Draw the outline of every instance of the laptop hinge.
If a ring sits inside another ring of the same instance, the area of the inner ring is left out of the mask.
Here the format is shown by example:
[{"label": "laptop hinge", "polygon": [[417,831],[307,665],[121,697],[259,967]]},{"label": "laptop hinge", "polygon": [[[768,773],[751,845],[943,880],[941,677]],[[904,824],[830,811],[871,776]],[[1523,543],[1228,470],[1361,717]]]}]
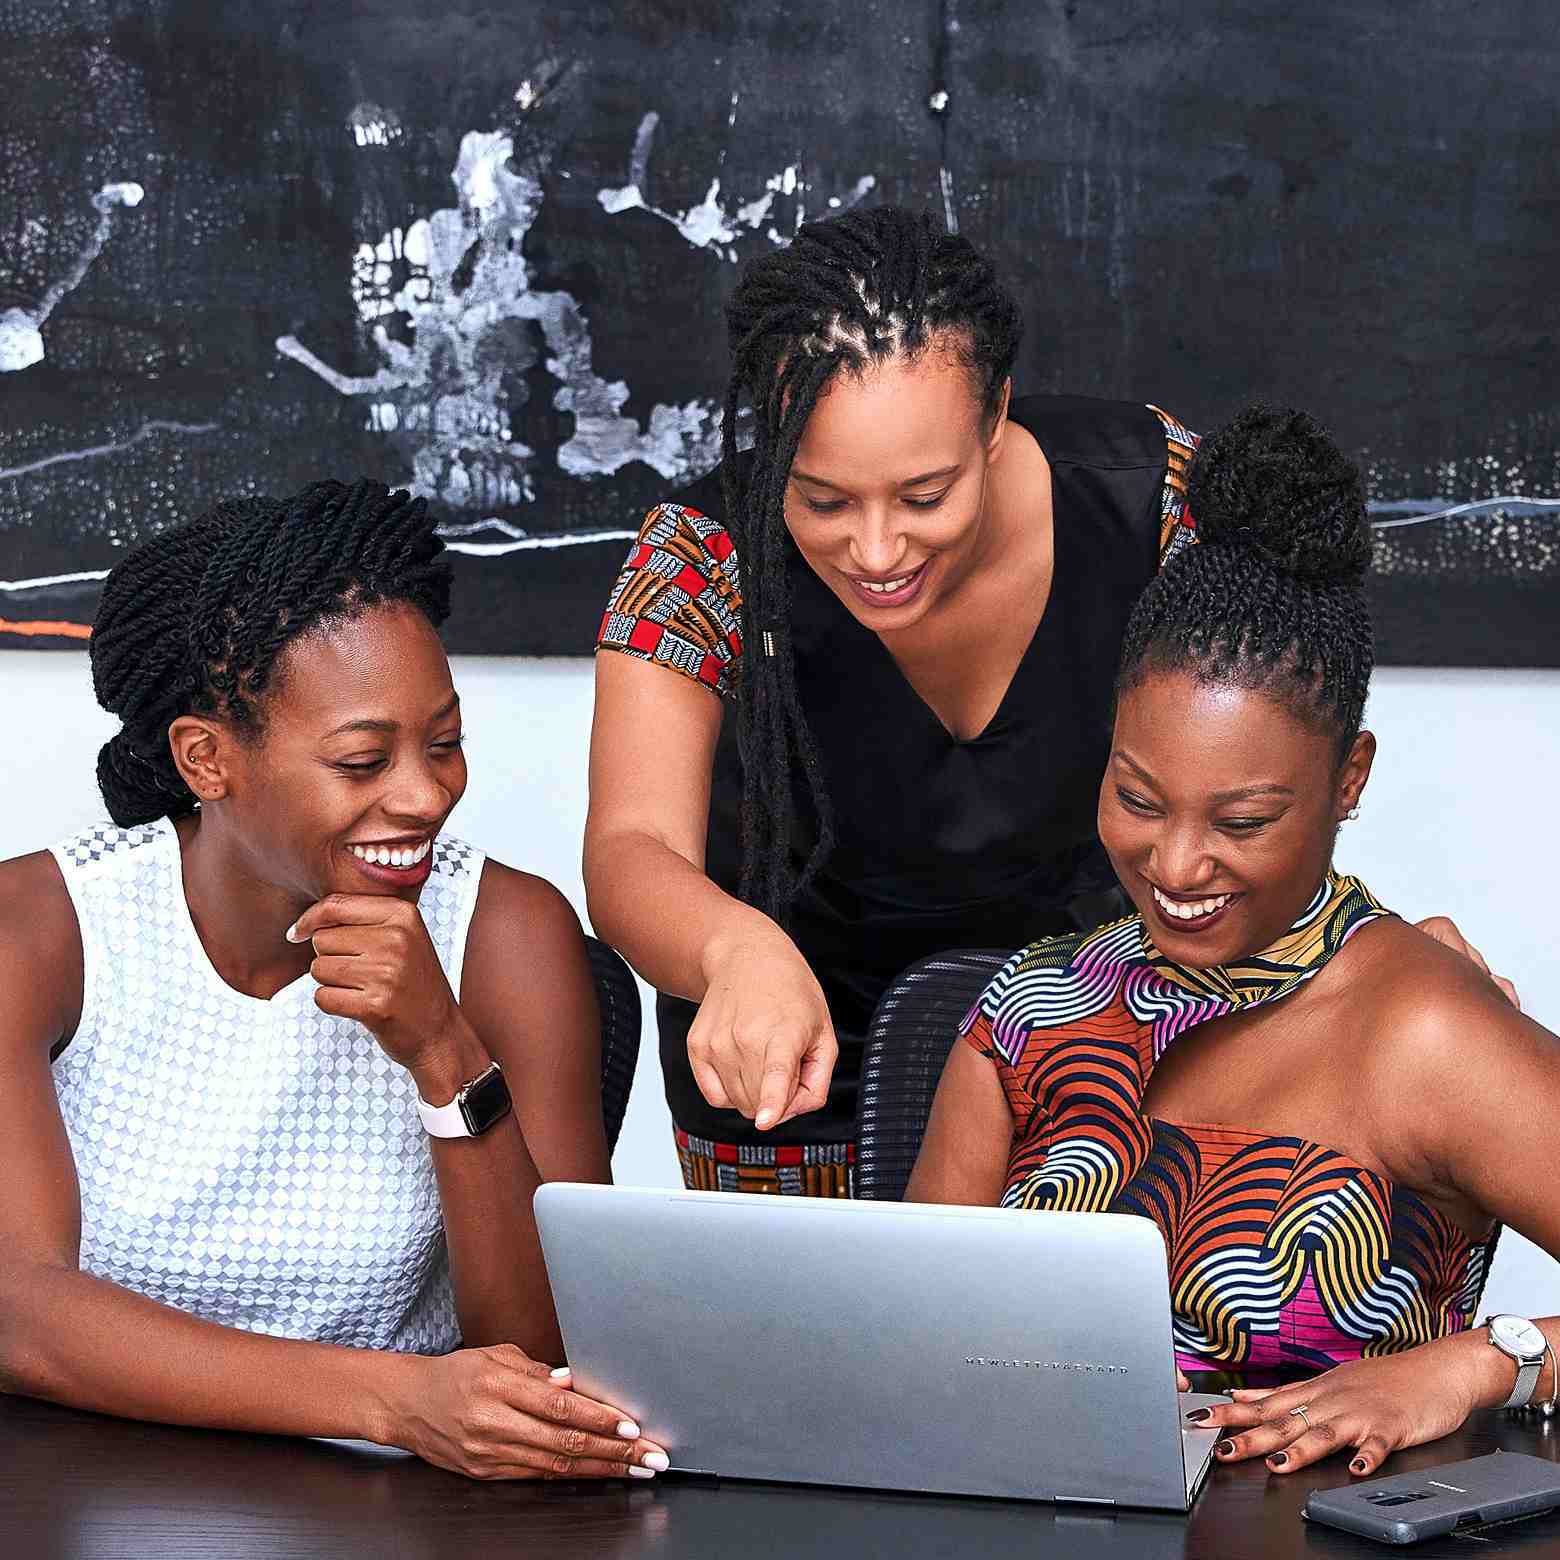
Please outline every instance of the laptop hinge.
[{"label": "laptop hinge", "polygon": [[1081,1505],[1115,1507],[1116,1500],[1100,1497],[1082,1497],[1062,1495],[1058,1494],[1052,1498],[1057,1505]]}]

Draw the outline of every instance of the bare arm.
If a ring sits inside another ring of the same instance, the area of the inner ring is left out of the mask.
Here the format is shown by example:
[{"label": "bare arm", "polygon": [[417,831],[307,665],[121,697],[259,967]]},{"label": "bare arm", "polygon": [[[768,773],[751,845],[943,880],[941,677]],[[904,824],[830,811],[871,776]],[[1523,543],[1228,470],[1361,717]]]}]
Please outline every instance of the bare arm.
[{"label": "bare arm", "polygon": [[237,1430],[360,1438],[406,1447],[442,1466],[481,1477],[623,1475],[653,1447],[617,1433],[618,1412],[561,1389],[543,1366],[512,1348],[470,1349],[438,1359],[259,1336],[207,1322],[80,1271],[81,1208],[77,1174],[49,1070],[51,1049],[75,1033],[82,993],[81,945],[72,907],[52,859],[38,855],[0,866],[0,1091],[8,1101],[8,1129],[0,1138],[0,1252],[0,1389],[123,1417]]},{"label": "bare arm", "polygon": [[623,654],[598,653],[595,665],[595,700],[589,766],[590,802],[584,842],[584,876],[591,923],[657,990],[699,1003],[708,989],[710,952],[728,944],[783,937],[771,920],[717,887],[704,873],[706,837],[714,756],[724,711],[720,696],[682,675]]},{"label": "bare arm", "polygon": [[962,1039],[956,1042],[941,1077],[926,1133],[905,1195],[910,1202],[996,1206],[1002,1198],[1012,1137],[1012,1119],[997,1070],[990,1061]]},{"label": "bare arm", "polygon": [[[1405,1168],[1393,1178],[1417,1186],[1476,1221],[1495,1219],[1518,1229],[1560,1259],[1560,1201],[1553,1174],[1554,1145],[1560,1138],[1560,1040],[1520,1013],[1474,963],[1405,929],[1381,978],[1389,984],[1382,1020],[1368,1025],[1377,1040],[1362,1059],[1358,1087],[1376,1100],[1375,1116],[1393,1125],[1393,1152]],[[1228,1460],[1264,1455],[1274,1472],[1291,1473],[1340,1449],[1352,1449],[1351,1472],[1372,1473],[1392,1451],[1450,1433],[1475,1409],[1500,1406],[1512,1391],[1517,1369],[1477,1325],[1404,1352],[1349,1362],[1295,1387],[1235,1393],[1235,1404],[1211,1410],[1207,1422],[1230,1431],[1219,1455]],[[1535,1319],[1554,1350],[1560,1350],[1560,1315]],[[1537,1383],[1540,1398],[1554,1389],[1553,1364],[1547,1361]]]},{"label": "bare arm", "polygon": [[704,871],[712,766],[723,711],[717,694],[670,670],[618,653],[598,653],[583,875],[594,927],[657,989],[702,1005],[688,1040],[694,1079],[710,1103],[755,1117],[760,1128],[823,1105],[838,1049],[821,989],[793,942],[770,918],[726,893]]},{"label": "bare arm", "polygon": [[493,1059],[501,1064],[514,1102],[514,1113],[477,1139],[431,1140],[463,1337],[467,1344],[514,1342],[535,1358],[559,1362],[563,1355],[532,1207],[535,1190],[543,1180],[609,1181],[611,1175],[601,1109],[599,1017],[582,934],[571,906],[551,884],[490,861],[486,864],[467,946],[459,1010],[478,1047],[450,1065],[440,1100]]}]

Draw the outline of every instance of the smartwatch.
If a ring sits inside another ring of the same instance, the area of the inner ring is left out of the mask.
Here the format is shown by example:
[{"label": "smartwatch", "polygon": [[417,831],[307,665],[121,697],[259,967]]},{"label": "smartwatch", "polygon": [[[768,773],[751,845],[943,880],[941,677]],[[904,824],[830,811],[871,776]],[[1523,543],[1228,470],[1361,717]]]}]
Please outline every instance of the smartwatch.
[{"label": "smartwatch", "polygon": [[1515,1386],[1509,1398],[1500,1406],[1509,1409],[1526,1407],[1533,1397],[1544,1362],[1547,1343],[1544,1333],[1530,1320],[1510,1314],[1494,1314],[1487,1319],[1488,1340],[1490,1344],[1516,1361],[1518,1368]]},{"label": "smartwatch", "polygon": [[486,1070],[460,1087],[452,1101],[442,1106],[432,1106],[418,1097],[417,1110],[423,1126],[430,1136],[441,1138],[479,1137],[512,1110],[511,1094],[499,1064],[495,1061]]}]

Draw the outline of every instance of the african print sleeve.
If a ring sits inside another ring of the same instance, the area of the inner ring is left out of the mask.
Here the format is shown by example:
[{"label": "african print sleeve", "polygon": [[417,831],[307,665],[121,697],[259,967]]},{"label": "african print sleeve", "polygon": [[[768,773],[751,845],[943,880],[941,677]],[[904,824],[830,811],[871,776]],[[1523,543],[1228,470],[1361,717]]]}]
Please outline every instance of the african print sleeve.
[{"label": "african print sleeve", "polygon": [[740,572],[734,544],[723,526],[698,511],[673,502],[651,508],[611,593],[598,635],[597,649],[620,652],[670,668],[724,696],[730,691],[734,668],[742,648],[740,625]]},{"label": "african print sleeve", "polygon": [[1148,408],[1160,420],[1165,432],[1167,455],[1166,474],[1162,491],[1159,548],[1161,568],[1197,539],[1194,518],[1186,507],[1186,470],[1200,443],[1200,436],[1187,429],[1178,419],[1157,406],[1150,404]]},{"label": "african print sleeve", "polygon": [[1020,1016],[1013,1011],[1009,996],[1014,980],[1031,951],[1027,946],[1013,955],[987,986],[970,1010],[960,1027],[959,1038],[971,1046],[995,1066],[1012,1114],[1016,1133],[1027,1130],[1036,1116],[1037,1102],[1021,1082],[1014,1063],[1021,1054],[1025,1032]]}]

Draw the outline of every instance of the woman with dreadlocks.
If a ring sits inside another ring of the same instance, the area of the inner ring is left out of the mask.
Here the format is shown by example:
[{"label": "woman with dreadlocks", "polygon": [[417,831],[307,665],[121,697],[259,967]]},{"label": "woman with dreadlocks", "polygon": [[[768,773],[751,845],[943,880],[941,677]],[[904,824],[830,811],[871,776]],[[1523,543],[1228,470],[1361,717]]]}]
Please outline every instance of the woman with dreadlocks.
[{"label": "woman with dreadlocks", "polygon": [[[592,922],[658,990],[662,1061],[685,1179],[694,1186],[848,1194],[861,1041],[881,992],[911,962],[952,947],[984,947],[1094,924],[1112,908],[1115,885],[1094,829],[1094,798],[1108,751],[1112,681],[1127,613],[1164,558],[1188,545],[1181,474],[1196,442],[1171,415],[1136,403],[1010,393],[1021,315],[987,259],[924,215],[884,206],[802,226],[791,245],[748,268],[726,311],[733,358],[720,470],[648,515],[600,628],[596,701],[585,868]],[[752,407],[753,448],[738,453],[738,411]]]},{"label": "woman with dreadlocks", "polygon": [[286,499],[233,500],[140,546],[110,573],[90,645],[96,696],[124,724],[100,753],[98,780],[112,819],[51,850],[0,864],[0,1082],[8,1112],[0,1160],[0,1388],[112,1414],[192,1425],[376,1440],[474,1477],[650,1476],[667,1461],[618,1411],[571,1392],[560,1343],[530,1205],[540,1178],[607,1180],[594,996],[578,921],[553,887],[487,859],[443,830],[466,785],[460,707],[436,628],[448,612],[450,576],[423,502],[369,483],[319,482]]},{"label": "woman with dreadlocks", "polygon": [[1260,1456],[1280,1474],[1352,1447],[1352,1472],[1371,1473],[1391,1451],[1451,1433],[1475,1407],[1522,1406],[1553,1394],[1560,1318],[1475,1317],[1499,1225],[1506,1222],[1560,1255],[1560,1205],[1551,1168],[1560,1126],[1560,1041],[1506,1002],[1472,965],[1390,914],[1360,882],[1332,866],[1338,826],[1356,813],[1377,746],[1361,725],[1374,653],[1363,581],[1371,552],[1360,475],[1309,416],[1256,407],[1204,442],[1188,477],[1201,543],[1172,560],[1143,594],[1126,624],[1110,758],[1098,795],[1099,835],[1137,914],[1094,931],[1038,942],[1015,954],[973,1009],[946,1067],[908,1195],[919,1200],[1138,1214],[1158,1222],[1169,1253],[1175,1340],[1182,1368],[1275,1372],[1309,1378],[1190,1416],[1225,1432],[1215,1451],[1225,1461]]}]

